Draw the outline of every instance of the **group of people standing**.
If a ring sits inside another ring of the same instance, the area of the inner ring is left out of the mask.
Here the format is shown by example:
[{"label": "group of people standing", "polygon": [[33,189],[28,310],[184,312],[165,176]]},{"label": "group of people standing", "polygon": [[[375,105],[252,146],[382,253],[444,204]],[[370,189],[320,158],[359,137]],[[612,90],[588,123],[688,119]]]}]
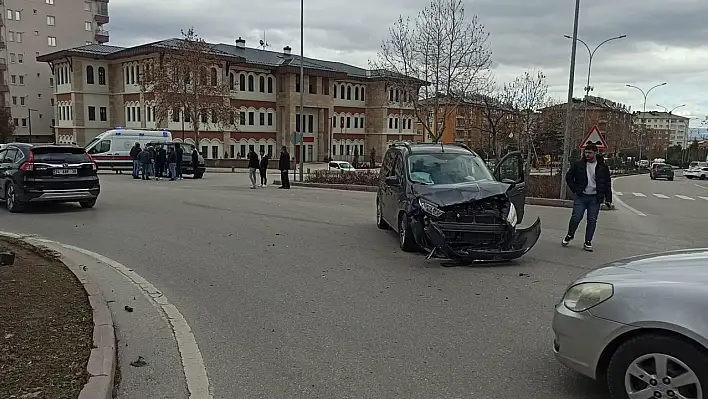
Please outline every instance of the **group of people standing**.
[{"label": "group of people standing", "polygon": [[[256,182],[256,171],[258,171],[260,176],[260,187],[263,187],[267,185],[267,171],[269,164],[270,156],[265,154],[263,150],[260,151],[260,158],[252,147],[247,155],[248,159],[248,164],[249,176],[251,183],[251,189],[255,189],[257,187]],[[288,173],[290,169],[290,156],[285,145],[281,150],[278,167],[281,173],[281,189],[289,189],[290,185]]]},{"label": "group of people standing", "polygon": [[[174,181],[182,178],[182,167],[184,151],[178,142],[174,146],[152,145],[148,144],[144,150],[138,142],[131,148],[130,155],[133,162],[133,168],[132,175],[134,179],[151,180],[153,176],[157,181],[164,176],[166,171],[170,181]],[[195,165],[195,171],[199,161],[199,155],[196,148],[193,149],[191,162]]]}]

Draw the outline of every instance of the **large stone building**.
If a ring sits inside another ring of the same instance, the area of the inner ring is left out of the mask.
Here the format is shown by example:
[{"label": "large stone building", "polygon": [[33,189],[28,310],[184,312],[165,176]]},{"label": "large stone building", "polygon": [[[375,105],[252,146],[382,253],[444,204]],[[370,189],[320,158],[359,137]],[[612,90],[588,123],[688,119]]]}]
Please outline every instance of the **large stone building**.
[{"label": "large stone building", "polygon": [[[295,154],[300,154],[299,145],[293,145],[293,133],[302,129],[306,161],[321,161],[330,155],[336,159],[352,159],[355,152],[368,155],[372,148],[377,151],[377,159],[394,140],[412,140],[415,126],[412,103],[401,101],[402,94],[383,79],[380,73],[337,62],[305,58],[304,64],[305,82],[303,123],[299,124],[296,117],[299,109],[300,93],[299,81],[300,57],[291,53],[290,47],[285,47],[281,53],[246,47],[244,39],[238,39],[236,45],[215,44],[211,47],[224,57],[222,63],[213,67],[211,75],[230,85],[229,102],[239,116],[240,125],[230,130],[210,125],[200,128],[197,146],[207,159],[244,155],[249,147],[276,154],[280,145],[288,145]],[[119,126],[128,128],[169,129],[174,138],[190,142],[197,140],[188,121],[176,114],[162,121],[155,121],[151,93],[143,93],[139,82],[145,60],[155,57],[166,48],[179,48],[180,38],[126,48],[102,45],[88,45],[43,55],[36,59],[51,64],[55,75],[56,128],[55,133],[57,141],[86,143],[101,132]]]},{"label": "large stone building", "polygon": [[55,123],[53,89],[55,84],[51,69],[46,63],[35,60],[38,55],[60,48],[107,42],[109,38],[108,31],[103,26],[109,22],[108,11],[108,0],[2,0],[0,4],[2,11],[0,18],[0,106],[10,107],[14,127],[14,139],[18,141],[46,141],[53,140]]}]

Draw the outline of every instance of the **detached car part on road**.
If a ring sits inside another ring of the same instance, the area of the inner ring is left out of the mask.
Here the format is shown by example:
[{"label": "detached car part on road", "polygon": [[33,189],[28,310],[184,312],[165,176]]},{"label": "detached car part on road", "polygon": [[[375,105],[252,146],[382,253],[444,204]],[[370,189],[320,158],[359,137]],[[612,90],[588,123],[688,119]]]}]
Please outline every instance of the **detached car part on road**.
[{"label": "detached car part on road", "polygon": [[97,166],[84,149],[78,146],[11,143],[0,151],[0,200],[4,201],[7,209],[11,212],[21,212],[26,205],[51,202],[78,202],[84,208],[93,208],[100,193],[100,185],[97,173]]},{"label": "detached car part on road", "polygon": [[708,397],[708,324],[705,319],[708,312],[708,270],[705,266],[708,262],[708,249],[696,249],[646,255],[617,261],[585,274],[570,285],[555,309],[553,328],[555,335],[553,349],[556,359],[565,365],[587,376],[606,383],[613,399],[665,398],[700,399]]},{"label": "detached car part on road", "polygon": [[481,158],[466,146],[454,144],[422,144],[396,143],[386,152],[381,170],[376,202],[378,227],[382,229],[393,227],[399,234],[399,244],[402,250],[410,252],[424,250],[431,257],[442,258],[460,262],[509,260],[521,257],[535,245],[541,233],[540,218],[528,228],[518,228],[524,216],[526,189],[523,160],[519,152],[510,153],[499,162],[492,173]]}]

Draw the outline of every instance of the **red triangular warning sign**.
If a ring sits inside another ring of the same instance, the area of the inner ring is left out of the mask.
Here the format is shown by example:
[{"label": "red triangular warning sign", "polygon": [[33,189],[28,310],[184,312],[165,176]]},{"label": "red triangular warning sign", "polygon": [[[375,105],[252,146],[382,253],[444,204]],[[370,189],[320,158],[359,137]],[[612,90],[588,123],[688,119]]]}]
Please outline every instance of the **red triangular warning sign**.
[{"label": "red triangular warning sign", "polygon": [[579,147],[582,150],[587,144],[592,143],[596,145],[599,150],[605,150],[610,149],[600,132],[596,124],[590,131],[581,143]]}]

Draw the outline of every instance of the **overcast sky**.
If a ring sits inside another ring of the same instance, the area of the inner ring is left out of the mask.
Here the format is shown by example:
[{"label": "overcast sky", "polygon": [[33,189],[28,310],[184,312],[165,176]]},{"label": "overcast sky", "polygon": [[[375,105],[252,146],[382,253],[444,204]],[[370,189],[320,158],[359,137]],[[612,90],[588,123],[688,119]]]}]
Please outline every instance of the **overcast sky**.
[{"label": "overcast sky", "polygon": [[[593,48],[605,39],[625,34],[627,38],[607,43],[598,50],[593,59],[591,82],[594,90],[591,94],[629,105],[634,110],[642,110],[643,97],[640,91],[624,86],[631,83],[646,90],[659,83],[669,83],[652,91],[647,99],[647,110],[661,110],[657,103],[670,109],[683,104],[675,113],[698,118],[691,121],[691,126],[698,126],[708,112],[708,27],[705,20],[708,10],[708,0],[585,0],[581,6],[579,36]],[[180,36],[180,30],[192,26],[207,41],[233,44],[240,35],[249,47],[256,47],[265,30],[271,50],[278,51],[289,44],[298,55],[300,46],[300,2],[293,0],[264,0],[259,2],[240,0],[118,0],[110,2],[110,45],[129,46]],[[572,35],[574,4],[573,0],[467,0],[466,12],[471,15],[476,14],[490,35],[496,77],[502,82],[533,68],[543,71],[547,76],[553,98],[566,101],[571,42],[562,35]],[[305,56],[340,61],[363,67],[368,67],[368,60],[374,58],[382,40],[388,36],[388,28],[400,14],[413,17],[426,5],[427,0],[305,0]],[[580,98],[587,79],[588,51],[579,44],[574,95]]]}]

